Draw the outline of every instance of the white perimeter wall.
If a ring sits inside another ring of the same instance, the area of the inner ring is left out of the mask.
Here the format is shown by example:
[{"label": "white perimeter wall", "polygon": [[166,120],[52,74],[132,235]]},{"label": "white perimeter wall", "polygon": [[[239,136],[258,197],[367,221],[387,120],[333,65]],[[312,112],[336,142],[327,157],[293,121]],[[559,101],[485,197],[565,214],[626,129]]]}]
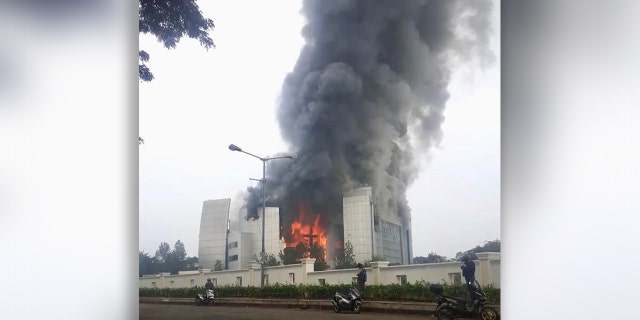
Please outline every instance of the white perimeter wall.
[{"label": "white perimeter wall", "polygon": [[[458,275],[463,280],[459,262],[454,262],[392,266],[388,266],[388,262],[373,262],[371,268],[366,268],[368,281],[366,285],[383,284],[400,284],[401,278],[406,278],[406,283],[413,283],[423,281],[430,283],[454,282],[454,275]],[[139,288],[152,288],[154,283],[156,288],[181,288],[197,286],[203,287],[207,278],[214,278],[217,286],[238,285],[238,277],[242,278],[241,286],[260,286],[260,265],[252,264],[246,269],[214,272],[209,269],[181,272],[177,275],[170,275],[166,273],[139,278]],[[327,285],[344,284],[351,284],[357,273],[357,269],[330,270],[314,272],[313,267],[314,259],[303,259],[302,264],[270,267],[265,268],[265,273],[268,277],[268,284],[300,284],[319,285],[322,278]],[[494,287],[500,288],[500,253],[482,253],[477,255],[479,259],[475,261],[476,267],[476,278],[483,285],[493,284]],[[291,279],[293,274],[295,279]]]}]

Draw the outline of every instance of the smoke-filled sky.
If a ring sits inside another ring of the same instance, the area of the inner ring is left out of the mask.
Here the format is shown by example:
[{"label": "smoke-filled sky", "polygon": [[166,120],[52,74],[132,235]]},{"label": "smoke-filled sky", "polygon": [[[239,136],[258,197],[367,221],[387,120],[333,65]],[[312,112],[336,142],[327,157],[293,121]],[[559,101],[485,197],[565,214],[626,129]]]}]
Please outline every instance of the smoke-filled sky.
[{"label": "smoke-filled sky", "polygon": [[[372,183],[380,205],[393,207],[405,216],[412,215],[414,257],[434,252],[449,257],[500,236],[499,7],[484,6],[482,2],[438,2],[446,6],[405,2],[371,2],[366,6],[354,5],[352,1],[306,2],[293,1],[257,2],[199,1],[202,12],[217,23],[212,35],[217,48],[207,52],[193,40],[183,40],[175,50],[165,50],[152,36],[141,36],[140,47],[152,56],[148,64],[156,78],[150,83],[140,83],[140,134],[146,141],[140,148],[140,249],[153,254],[161,242],[184,241],[189,256],[196,255],[201,206],[203,200],[230,197],[236,208],[252,178],[261,178],[261,161],[226,149],[231,142],[254,154],[264,156],[291,151],[299,155],[295,161],[276,159],[268,174],[273,182],[279,179],[279,194],[290,194],[292,189],[307,202],[322,204],[333,198],[338,188],[361,183]],[[471,26],[480,32],[470,33],[464,26]],[[304,14],[310,22],[305,28]]]}]

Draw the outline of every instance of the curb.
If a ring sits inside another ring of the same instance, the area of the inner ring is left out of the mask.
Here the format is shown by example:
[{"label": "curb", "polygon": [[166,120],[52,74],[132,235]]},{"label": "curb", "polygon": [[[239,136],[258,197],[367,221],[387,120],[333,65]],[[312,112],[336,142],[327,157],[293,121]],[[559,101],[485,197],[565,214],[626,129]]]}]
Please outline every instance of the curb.
[{"label": "curb", "polygon": [[[223,306],[246,307],[279,308],[332,310],[333,308],[330,300],[284,299],[257,299],[235,298],[216,298],[213,308],[217,305]],[[423,315],[432,316],[438,304],[430,302],[378,301],[368,301],[364,300],[362,306],[362,312],[368,312]],[[139,303],[144,304],[175,304],[190,305],[194,304],[194,298],[139,297]],[[500,306],[491,305],[495,308],[500,312]]]}]

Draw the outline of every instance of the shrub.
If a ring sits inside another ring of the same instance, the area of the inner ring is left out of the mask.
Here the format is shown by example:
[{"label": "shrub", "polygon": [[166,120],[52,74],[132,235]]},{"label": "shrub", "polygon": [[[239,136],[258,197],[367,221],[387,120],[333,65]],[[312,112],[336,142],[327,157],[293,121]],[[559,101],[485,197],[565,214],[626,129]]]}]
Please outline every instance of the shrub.
[{"label": "shrub", "polygon": [[[297,299],[331,299],[336,292],[344,292],[353,286],[349,284],[337,285],[286,285],[276,284],[261,288],[255,287],[222,286],[215,289],[216,296],[221,297],[264,298]],[[435,301],[436,297],[429,291],[429,283],[423,282],[418,282],[414,284],[367,285],[365,289],[367,299],[389,301]],[[203,290],[201,286],[191,288],[139,288],[139,297],[193,297]],[[450,285],[444,284],[444,295],[468,298],[468,293],[465,284]],[[486,286],[482,288],[487,296],[488,301],[493,304],[500,304],[500,289],[492,286]]]}]

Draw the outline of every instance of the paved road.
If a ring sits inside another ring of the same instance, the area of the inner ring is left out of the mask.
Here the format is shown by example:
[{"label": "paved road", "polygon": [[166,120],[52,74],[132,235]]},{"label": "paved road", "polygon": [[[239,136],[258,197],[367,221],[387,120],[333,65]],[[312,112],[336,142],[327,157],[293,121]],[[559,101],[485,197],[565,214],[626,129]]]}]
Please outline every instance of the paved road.
[{"label": "paved road", "polygon": [[345,311],[336,315],[332,310],[305,309],[307,310],[297,309],[267,308],[215,306],[210,307],[190,305],[171,305],[149,304],[139,304],[139,319],[142,320],[209,320],[213,319],[236,320],[252,320],[256,319],[265,320],[271,319],[276,320],[295,320],[299,319],[310,320],[356,320],[360,319],[375,320],[408,319],[436,319],[431,317],[427,316],[374,313],[368,313],[364,311],[360,314],[355,314]]}]

